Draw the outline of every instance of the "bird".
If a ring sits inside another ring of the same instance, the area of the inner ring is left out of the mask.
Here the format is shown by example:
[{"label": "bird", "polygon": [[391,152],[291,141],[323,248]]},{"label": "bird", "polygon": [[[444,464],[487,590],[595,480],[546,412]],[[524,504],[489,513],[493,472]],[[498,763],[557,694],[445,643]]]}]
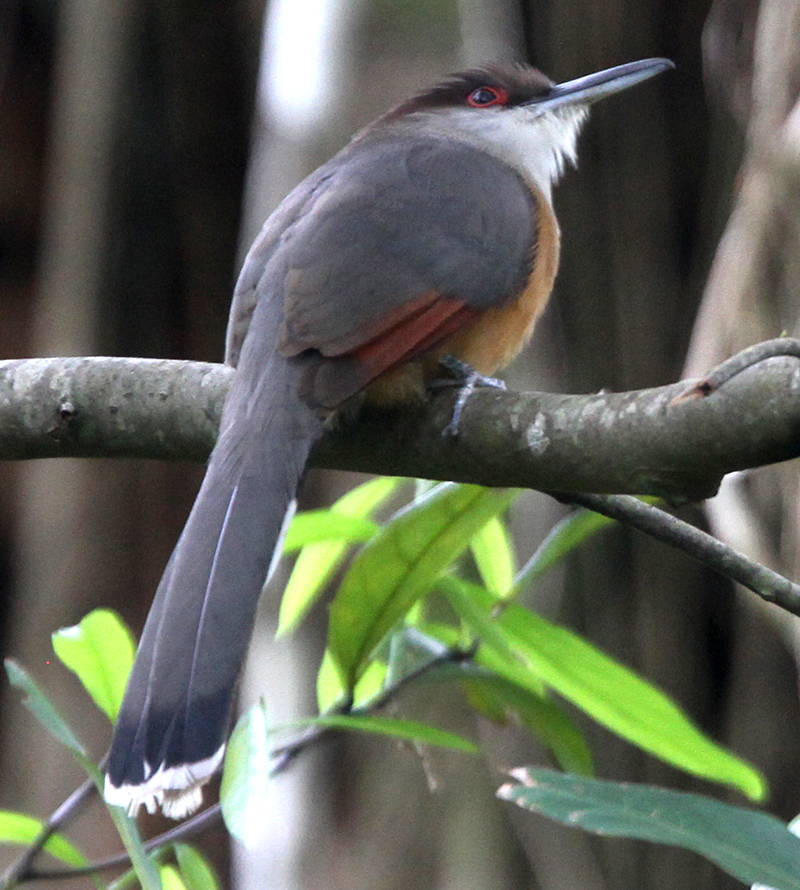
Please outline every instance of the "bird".
[{"label": "bird", "polygon": [[387,406],[423,399],[429,382],[441,376],[440,361],[451,356],[483,376],[505,367],[526,344],[552,290],[559,259],[560,232],[552,204],[552,188],[576,157],[577,137],[593,103],[675,66],[667,59],[651,57],[557,84],[535,68],[521,63],[491,63],[458,73],[400,103],[357,133],[343,149],[299,184],[268,218],[246,256],[234,290],[226,338],[226,363],[237,368],[222,413],[219,432],[197,498],[160,582],[144,628],[115,729],[107,764],[104,797],[134,816],[142,806],[180,820],[202,804],[203,786],[222,764],[238,682],[250,640],[260,592],[275,568],[312,447],[336,413],[357,401]]}]

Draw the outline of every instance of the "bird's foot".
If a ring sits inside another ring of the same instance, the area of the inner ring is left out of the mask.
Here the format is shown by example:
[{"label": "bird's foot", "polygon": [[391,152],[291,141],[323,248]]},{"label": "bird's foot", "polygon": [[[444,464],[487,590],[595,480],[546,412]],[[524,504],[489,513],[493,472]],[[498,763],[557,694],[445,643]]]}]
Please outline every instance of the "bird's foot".
[{"label": "bird's foot", "polygon": [[451,419],[442,432],[445,437],[458,436],[460,423],[464,408],[469,398],[477,388],[488,387],[506,390],[506,383],[498,378],[486,376],[478,372],[466,362],[450,354],[441,358],[439,364],[451,376],[446,379],[438,379],[432,382],[431,387],[436,388],[447,386],[458,386],[459,388]]}]

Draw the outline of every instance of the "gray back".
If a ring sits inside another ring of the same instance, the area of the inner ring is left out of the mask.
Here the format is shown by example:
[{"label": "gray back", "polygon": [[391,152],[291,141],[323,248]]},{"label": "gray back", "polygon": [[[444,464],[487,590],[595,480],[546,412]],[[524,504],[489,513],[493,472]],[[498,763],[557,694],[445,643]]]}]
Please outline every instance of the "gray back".
[{"label": "gray back", "polygon": [[[501,304],[517,295],[526,282],[534,256],[537,224],[535,201],[524,181],[510,166],[486,153],[453,139],[379,131],[351,144],[297,187],[270,218],[249,252],[236,289],[228,336],[228,361],[234,363],[258,294],[285,291],[282,351],[291,355],[311,348],[331,357],[357,348],[383,330],[382,321],[427,294],[451,297],[478,309]],[[284,289],[259,286],[262,275],[286,274]]]}]

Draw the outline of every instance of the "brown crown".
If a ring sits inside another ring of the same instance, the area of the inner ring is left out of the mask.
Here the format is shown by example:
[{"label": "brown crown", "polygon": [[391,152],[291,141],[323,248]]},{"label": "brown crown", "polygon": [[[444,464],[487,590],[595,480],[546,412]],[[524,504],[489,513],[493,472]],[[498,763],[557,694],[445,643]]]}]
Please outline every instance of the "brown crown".
[{"label": "brown crown", "polygon": [[518,63],[491,63],[451,75],[445,80],[421,92],[397,106],[386,114],[384,118],[391,119],[418,111],[440,108],[464,106],[471,93],[483,86],[505,89],[509,96],[508,106],[518,105],[540,96],[544,98],[555,83],[536,68]]}]

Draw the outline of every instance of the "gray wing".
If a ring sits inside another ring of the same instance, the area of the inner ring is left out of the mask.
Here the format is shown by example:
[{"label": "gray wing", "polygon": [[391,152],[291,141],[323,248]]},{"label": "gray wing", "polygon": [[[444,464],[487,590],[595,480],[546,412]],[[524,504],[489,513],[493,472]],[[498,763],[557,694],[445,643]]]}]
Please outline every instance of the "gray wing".
[{"label": "gray wing", "polygon": [[255,304],[259,298],[261,277],[272,270],[287,275],[282,347],[292,354],[311,348],[331,356],[351,351],[389,328],[408,308],[445,296],[477,311],[515,297],[527,279],[536,247],[536,205],[524,181],[509,165],[480,150],[446,138],[404,138],[361,140],[351,144],[297,187],[268,220],[248,254],[235,291],[228,331],[226,360],[234,365]]},{"label": "gray wing", "polygon": [[440,138],[404,139],[357,144],[332,165],[332,173],[296,222],[284,246],[289,274],[286,291],[283,349],[293,353],[312,347],[329,356],[348,352],[379,335],[410,306],[417,306],[437,296],[459,301],[474,310],[481,310],[515,297],[527,281],[535,249],[537,208],[528,187],[512,167],[484,152],[453,140]]},{"label": "gray wing", "polygon": [[266,268],[285,234],[312,200],[317,190],[327,181],[326,166],[320,168],[300,183],[281,203],[266,221],[247,253],[234,290],[229,316],[226,336],[225,363],[235,367],[238,363],[244,339],[248,330],[256,304],[263,293],[272,293],[273,289],[258,286]]}]

